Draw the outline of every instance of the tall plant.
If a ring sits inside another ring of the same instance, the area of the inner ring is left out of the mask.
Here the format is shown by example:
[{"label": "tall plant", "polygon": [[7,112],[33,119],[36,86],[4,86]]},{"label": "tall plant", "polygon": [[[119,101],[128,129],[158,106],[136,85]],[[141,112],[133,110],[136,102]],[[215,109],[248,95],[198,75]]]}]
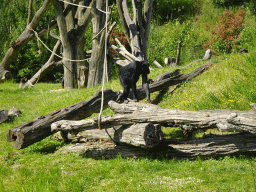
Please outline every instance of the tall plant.
[{"label": "tall plant", "polygon": [[230,10],[226,9],[223,13],[219,15],[219,23],[213,26],[209,25],[206,25],[206,30],[210,30],[211,34],[210,40],[206,41],[204,44],[204,48],[209,48],[214,50],[218,53],[223,53],[227,52],[230,53],[233,49],[237,49],[238,41],[241,32],[244,27],[244,23],[243,25],[245,15],[245,11],[242,9],[238,10],[236,14],[235,14]]}]

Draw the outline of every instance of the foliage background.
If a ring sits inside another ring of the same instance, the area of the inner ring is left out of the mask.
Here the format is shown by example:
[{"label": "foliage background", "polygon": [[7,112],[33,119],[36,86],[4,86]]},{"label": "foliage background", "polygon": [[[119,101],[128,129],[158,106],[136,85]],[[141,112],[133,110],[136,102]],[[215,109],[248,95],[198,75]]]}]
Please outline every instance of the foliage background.
[{"label": "foliage background", "polygon": [[[211,34],[213,30],[211,31],[206,27],[210,22],[212,26],[222,25],[226,21],[220,22],[219,17],[226,9],[232,11],[235,15],[239,10],[243,9],[245,14],[243,25],[239,30],[239,38],[235,38],[236,46],[236,51],[243,47],[248,49],[253,47],[255,40],[255,25],[253,25],[255,20],[254,16],[255,12],[255,1],[251,0],[236,1],[232,0],[153,0],[153,13],[148,48],[148,58],[150,63],[156,60],[163,65],[164,57],[176,57],[177,42],[182,40],[182,49],[180,61],[181,64],[203,57],[205,50],[208,46],[202,46],[207,42],[216,40]],[[26,27],[27,17],[28,1],[18,0],[2,0],[0,7],[0,34],[2,38],[0,40],[1,45],[0,50],[0,60],[2,60],[12,41],[17,39],[18,37]],[[37,40],[32,40],[24,47],[18,57],[15,59],[10,68],[15,80],[18,81],[23,77],[29,78],[37,72],[50,56],[50,52],[43,47]],[[63,66],[57,66],[40,79],[40,81],[47,82],[60,82],[63,71]],[[114,0],[109,3],[114,5],[112,10],[111,21],[117,21],[118,24],[115,29],[121,33],[122,31],[116,6]],[[43,26],[56,17],[52,5],[40,22],[40,26]],[[90,26],[87,30],[85,36],[86,36],[85,51],[91,49],[92,30]],[[41,36],[41,38],[50,49],[55,45],[56,41],[48,34]],[[224,54],[230,52],[230,50],[226,50],[220,47],[226,46],[221,41],[218,45],[219,48],[211,47],[216,51],[215,54]],[[33,7],[33,14],[42,4],[43,0],[34,0]],[[113,79],[117,78],[118,70],[119,66],[113,65],[112,69]],[[122,35],[117,35],[121,38],[125,37]],[[127,1],[131,4],[131,0]]]}]

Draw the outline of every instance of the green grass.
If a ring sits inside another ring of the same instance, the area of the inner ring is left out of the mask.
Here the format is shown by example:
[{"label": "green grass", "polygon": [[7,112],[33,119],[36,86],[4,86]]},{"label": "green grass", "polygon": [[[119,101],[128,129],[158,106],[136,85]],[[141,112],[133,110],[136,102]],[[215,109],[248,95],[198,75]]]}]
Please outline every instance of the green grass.
[{"label": "green grass", "polygon": [[[6,142],[6,134],[10,128],[17,126],[26,121],[32,120],[38,116],[47,114],[57,109],[73,104],[90,97],[101,87],[72,90],[62,90],[60,84],[52,84],[40,83],[29,89],[19,89],[17,84],[10,82],[0,85],[0,103],[1,109],[15,107],[19,108],[22,112],[22,116],[9,123],[0,124],[0,191],[119,191],[256,191],[255,178],[256,156],[227,156],[222,158],[202,160],[199,158],[194,161],[172,159],[167,159],[164,154],[156,159],[147,158],[127,159],[120,157],[109,159],[100,158],[96,159],[77,154],[63,154],[57,151],[61,147],[67,144],[53,140],[49,137],[24,149],[18,151],[12,148],[12,144]],[[250,109],[250,103],[255,101],[255,69],[256,54],[253,52],[246,55],[232,55],[221,58],[217,58],[215,62],[208,70],[192,80],[184,83],[178,87],[171,94],[172,86],[163,96],[163,100],[158,104],[165,108],[191,110],[220,108],[246,110]],[[163,128],[166,138],[181,138],[180,129]],[[149,73],[152,79],[164,72],[173,70],[175,68],[163,68]],[[105,86],[115,91],[121,89],[118,80],[114,80]],[[203,63],[195,63],[184,73],[189,73]],[[202,136],[205,132],[201,131],[194,134],[195,137]],[[158,93],[152,93],[152,99],[158,96]],[[105,110],[103,115],[110,114],[110,110]],[[210,129],[205,133],[211,133]]]}]

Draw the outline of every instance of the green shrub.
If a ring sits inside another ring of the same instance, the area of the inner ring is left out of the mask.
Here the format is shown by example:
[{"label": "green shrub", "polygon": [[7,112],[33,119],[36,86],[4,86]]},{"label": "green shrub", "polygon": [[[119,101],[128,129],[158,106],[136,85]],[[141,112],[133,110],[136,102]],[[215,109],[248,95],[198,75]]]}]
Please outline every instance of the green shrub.
[{"label": "green shrub", "polygon": [[249,50],[250,50],[254,49],[256,42],[256,27],[253,20],[249,20],[247,25],[245,25],[245,26],[241,32],[240,39],[239,38],[239,43],[241,48],[245,48]]}]

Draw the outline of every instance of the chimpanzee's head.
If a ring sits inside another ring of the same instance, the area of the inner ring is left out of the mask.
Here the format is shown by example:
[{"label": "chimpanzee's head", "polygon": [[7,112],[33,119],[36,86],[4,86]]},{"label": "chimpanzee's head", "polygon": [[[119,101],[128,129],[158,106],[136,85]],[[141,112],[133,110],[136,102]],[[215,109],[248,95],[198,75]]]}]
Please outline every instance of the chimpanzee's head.
[{"label": "chimpanzee's head", "polygon": [[140,63],[139,64],[141,70],[141,74],[146,74],[144,73],[149,74],[150,72],[149,65],[148,61],[145,60],[141,61],[136,61]]}]

